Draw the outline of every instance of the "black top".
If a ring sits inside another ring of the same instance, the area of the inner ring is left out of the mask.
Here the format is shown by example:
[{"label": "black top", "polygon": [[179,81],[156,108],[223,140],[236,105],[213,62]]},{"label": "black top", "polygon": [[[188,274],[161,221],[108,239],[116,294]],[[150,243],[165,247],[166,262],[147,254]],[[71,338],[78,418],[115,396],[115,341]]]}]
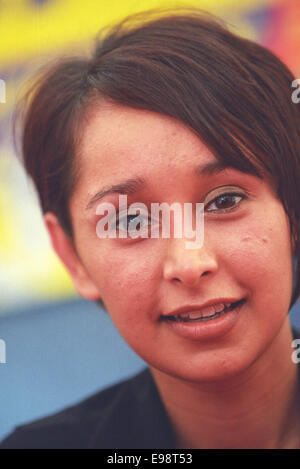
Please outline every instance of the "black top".
[{"label": "black top", "polygon": [[[0,444],[0,449],[19,449],[23,448],[42,449],[48,448],[55,449],[97,448],[110,449],[176,449],[175,435],[149,368],[146,368],[136,376],[109,387],[86,399],[53,415],[19,427]],[[300,337],[299,331],[293,330],[294,339]],[[299,375],[299,396],[300,394],[300,365],[298,365]]]}]

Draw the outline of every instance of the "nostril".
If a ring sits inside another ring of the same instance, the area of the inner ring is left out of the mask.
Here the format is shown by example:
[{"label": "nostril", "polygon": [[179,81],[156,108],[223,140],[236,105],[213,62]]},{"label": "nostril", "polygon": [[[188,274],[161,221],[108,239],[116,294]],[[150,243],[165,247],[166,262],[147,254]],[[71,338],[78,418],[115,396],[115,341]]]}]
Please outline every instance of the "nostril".
[{"label": "nostril", "polygon": [[206,271],[202,273],[201,276],[204,276],[209,274],[209,271]]},{"label": "nostril", "polygon": [[[175,282],[182,283],[184,282],[183,279],[177,278],[179,277],[174,277],[173,280]],[[198,280],[201,276],[202,277],[207,275],[211,272],[207,271],[204,271],[200,276],[199,278],[198,276]],[[191,283],[195,283],[197,281],[195,280]]]}]

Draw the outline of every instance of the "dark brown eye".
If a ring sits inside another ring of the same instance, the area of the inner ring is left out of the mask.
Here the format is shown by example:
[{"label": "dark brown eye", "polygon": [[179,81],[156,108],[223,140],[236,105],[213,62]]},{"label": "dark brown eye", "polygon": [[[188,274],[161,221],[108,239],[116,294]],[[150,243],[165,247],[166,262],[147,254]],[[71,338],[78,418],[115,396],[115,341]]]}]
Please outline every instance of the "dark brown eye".
[{"label": "dark brown eye", "polygon": [[143,215],[126,215],[122,217],[117,219],[116,223],[116,227],[125,231],[129,234],[131,227],[131,222],[134,221],[136,222],[135,229],[138,230],[144,229],[148,228],[149,222],[147,218],[142,216]]},{"label": "dark brown eye", "polygon": [[243,194],[239,193],[225,193],[220,195],[214,199],[206,205],[206,209],[208,212],[215,211],[228,211],[233,209],[238,205],[241,200],[246,198],[247,197]]}]

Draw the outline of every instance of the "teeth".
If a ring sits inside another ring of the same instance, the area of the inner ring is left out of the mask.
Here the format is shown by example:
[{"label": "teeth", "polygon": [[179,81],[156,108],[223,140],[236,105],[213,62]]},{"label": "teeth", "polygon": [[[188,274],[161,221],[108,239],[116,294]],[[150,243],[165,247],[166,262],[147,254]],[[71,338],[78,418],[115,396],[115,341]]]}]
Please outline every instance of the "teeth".
[{"label": "teeth", "polygon": [[178,317],[183,318],[189,318],[190,317],[190,313],[188,312],[184,312],[186,313],[182,313],[178,315]]},{"label": "teeth", "polygon": [[[226,305],[222,304],[217,304],[202,309],[197,311],[182,313],[178,315],[179,318],[183,318],[196,319],[200,318],[213,316],[215,314],[223,311]],[[230,303],[227,304],[230,305]]]},{"label": "teeth", "polygon": [[[225,306],[226,308],[227,306],[223,304],[218,304],[214,306],[216,312],[220,312],[224,310]],[[227,304],[230,305],[230,304],[231,303]]]}]

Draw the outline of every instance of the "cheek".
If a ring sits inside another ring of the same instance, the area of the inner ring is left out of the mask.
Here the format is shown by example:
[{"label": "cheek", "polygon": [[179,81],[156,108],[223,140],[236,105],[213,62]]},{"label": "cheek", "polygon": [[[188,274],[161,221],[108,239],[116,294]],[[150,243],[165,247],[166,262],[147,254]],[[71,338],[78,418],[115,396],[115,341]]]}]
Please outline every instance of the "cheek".
[{"label": "cheek", "polygon": [[93,275],[96,280],[104,302],[113,320],[121,322],[126,320],[128,328],[128,321],[134,323],[136,328],[139,318],[143,319],[142,310],[144,313],[153,308],[155,299],[153,293],[159,281],[159,264],[153,252],[150,257],[142,246],[143,242],[136,244],[130,248],[110,248],[101,253],[101,261],[99,261],[98,270],[101,274],[94,271]]},{"label": "cheek", "polygon": [[235,229],[229,230],[222,238],[222,254],[220,256],[229,272],[242,286],[252,291],[258,292],[261,291],[266,301],[280,301],[285,308],[289,303],[290,298],[292,291],[292,266],[291,247],[289,227],[286,217],[279,211],[274,211],[273,215],[257,217],[249,217]]}]

